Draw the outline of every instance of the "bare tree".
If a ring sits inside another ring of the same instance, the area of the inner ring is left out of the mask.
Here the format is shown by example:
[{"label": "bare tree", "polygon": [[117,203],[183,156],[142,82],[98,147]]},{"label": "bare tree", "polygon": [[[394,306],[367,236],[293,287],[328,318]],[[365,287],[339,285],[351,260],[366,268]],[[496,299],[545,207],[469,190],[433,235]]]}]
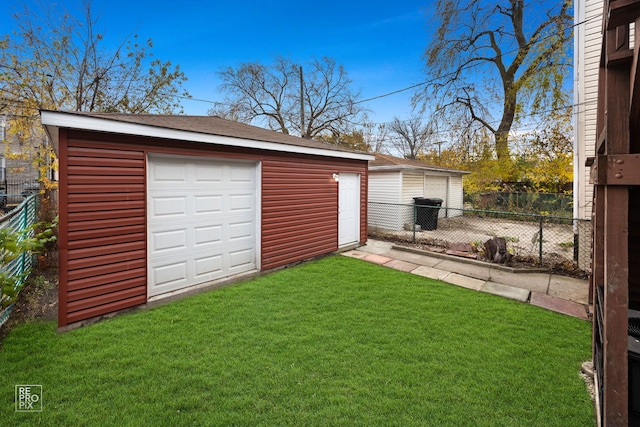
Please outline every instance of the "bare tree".
[{"label": "bare tree", "polygon": [[[454,115],[463,123],[480,125],[493,134],[496,154],[499,159],[509,159],[510,153],[508,136],[513,125],[521,117],[550,109],[564,107],[568,98],[564,82],[570,62],[566,59],[572,40],[572,16],[570,12],[571,0],[548,4],[535,0],[526,2],[522,0],[438,0],[435,15],[435,34],[424,55],[431,84],[414,97],[414,102],[424,109],[435,106],[436,111],[450,117]],[[498,114],[498,120],[493,120],[493,114]]]},{"label": "bare tree", "polygon": [[38,109],[59,109],[63,110],[140,113],[167,113],[182,112],[178,97],[188,95],[181,87],[186,78],[177,66],[155,59],[148,49],[152,48],[151,39],[141,45],[135,34],[123,41],[112,52],[102,47],[104,36],[94,30],[97,21],[93,16],[90,1],[84,5],[84,16],[77,18],[56,8],[61,6],[53,4],[49,10],[35,11],[25,6],[21,13],[15,15],[17,30],[11,35],[5,35],[0,38],[0,98],[6,106],[4,111],[14,118],[11,128],[14,133],[31,134],[29,129],[34,127],[32,121],[19,120],[37,117]]},{"label": "bare tree", "polygon": [[429,141],[433,134],[433,130],[429,123],[425,124],[420,117],[415,116],[407,120],[401,120],[396,117],[389,126],[389,130],[391,139],[391,144],[405,159],[415,159],[421,154],[425,152]]},{"label": "bare tree", "polygon": [[91,1],[84,3],[84,15],[78,18],[60,10],[60,3],[49,5],[50,9],[37,11],[26,7],[14,17],[18,26],[12,34],[0,35],[0,113],[8,117],[7,140],[15,138],[22,143],[23,154],[32,158],[45,184],[52,156],[51,147],[41,142],[46,140],[38,120],[39,109],[139,113],[173,113],[183,111],[177,98],[188,95],[181,87],[186,78],[177,66],[172,68],[171,63],[158,60],[147,50],[152,48],[151,39],[141,45],[135,34],[123,41],[112,52],[102,47],[104,36],[95,31],[97,20],[92,16]]},{"label": "bare tree", "polygon": [[219,71],[218,75],[222,81],[220,88],[228,95],[225,101],[216,104],[209,113],[223,117],[232,118],[245,123],[256,123],[286,134],[293,133],[306,137],[313,138],[323,133],[334,134],[347,133],[353,128],[353,124],[366,120],[366,109],[357,103],[360,94],[351,88],[352,83],[343,67],[336,64],[334,60],[326,57],[301,67],[286,58],[277,57],[271,65],[256,63],[245,63],[235,68],[229,67]]},{"label": "bare tree", "polygon": [[363,125],[365,142],[366,141],[372,152],[381,153],[386,149],[385,143],[388,139],[389,134],[389,130],[386,123],[378,124],[366,122]]}]

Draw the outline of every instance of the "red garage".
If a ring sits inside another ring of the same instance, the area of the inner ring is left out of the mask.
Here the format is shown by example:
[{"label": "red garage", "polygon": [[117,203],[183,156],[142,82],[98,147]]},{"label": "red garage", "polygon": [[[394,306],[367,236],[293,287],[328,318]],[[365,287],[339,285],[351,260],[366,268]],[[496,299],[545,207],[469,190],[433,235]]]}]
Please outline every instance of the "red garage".
[{"label": "red garage", "polygon": [[367,216],[367,163],[373,156],[312,140],[300,138],[210,116],[162,116],[41,111],[41,118],[59,157],[59,267],[59,326],[68,328],[84,321],[187,291],[223,283],[241,276],[272,269],[366,242]]}]

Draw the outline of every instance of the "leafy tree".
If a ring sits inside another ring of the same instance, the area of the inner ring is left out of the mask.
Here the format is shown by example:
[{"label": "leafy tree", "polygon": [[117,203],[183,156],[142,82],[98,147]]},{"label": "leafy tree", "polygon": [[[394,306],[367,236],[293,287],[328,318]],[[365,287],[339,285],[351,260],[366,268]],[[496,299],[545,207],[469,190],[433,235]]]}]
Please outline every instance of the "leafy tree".
[{"label": "leafy tree", "polygon": [[33,10],[25,6],[21,13],[15,14],[16,30],[11,34],[0,36],[0,114],[8,114],[10,121],[7,132],[25,141],[42,140],[41,130],[37,123],[38,109],[136,113],[162,113],[169,114],[183,111],[176,98],[189,95],[181,88],[186,78],[179,67],[153,58],[151,39],[141,44],[136,34],[123,41],[111,52],[104,48],[105,37],[95,30],[97,20],[92,16],[91,3],[87,1],[84,5],[84,16],[77,18],[54,9],[44,11],[39,15]]},{"label": "leafy tree", "polygon": [[417,159],[419,155],[426,151],[428,144],[434,133],[433,129],[429,123],[425,124],[420,117],[415,116],[407,120],[401,120],[395,117],[388,127],[390,134],[390,144],[403,156],[408,159]]},{"label": "leafy tree", "polygon": [[[57,240],[56,233],[58,221],[57,216],[51,223],[43,222],[34,224],[20,231],[14,231],[8,228],[0,228],[0,267],[5,267],[12,261],[21,256],[30,256],[43,250],[48,244]],[[30,274],[31,270],[27,270],[18,275],[9,271],[4,268],[0,273],[0,311],[15,302],[27,276]]]},{"label": "leafy tree", "polygon": [[277,57],[271,65],[256,63],[244,63],[236,68],[230,67],[217,72],[222,82],[220,88],[228,95],[224,102],[216,103],[209,113],[214,115],[247,123],[255,123],[264,125],[270,129],[287,134],[292,133],[311,138],[323,134],[347,134],[353,125],[366,120],[366,109],[357,103],[360,94],[351,88],[352,81],[348,77],[346,70],[332,59],[327,57],[313,61],[303,69],[287,58]]},{"label": "leafy tree", "polygon": [[416,157],[418,160],[422,160],[431,165],[437,165],[453,169],[466,170],[468,165],[464,157],[464,153],[454,147],[449,147],[444,149],[432,148]]},{"label": "leafy tree", "polygon": [[[435,33],[424,54],[427,73],[432,83],[414,97],[414,102],[424,109],[435,104],[436,113],[450,120],[452,116],[459,123],[461,132],[477,125],[493,134],[495,154],[504,163],[510,161],[509,135],[515,122],[533,114],[565,107],[568,99],[564,81],[570,63],[567,59],[572,41],[572,23],[571,2],[567,0],[552,4],[520,0],[438,0],[434,15]],[[499,119],[494,120],[496,112]]]},{"label": "leafy tree", "polygon": [[360,130],[352,130],[351,132],[341,134],[337,133],[325,134],[321,134],[317,138],[331,144],[360,151],[367,152],[371,151],[372,147],[365,139],[364,131]]},{"label": "leafy tree", "polygon": [[563,114],[558,114],[558,118],[553,121],[553,126],[545,127],[540,131],[524,135],[521,151],[527,165],[522,174],[525,180],[529,181],[536,190],[542,192],[562,193],[567,184],[573,182],[573,161],[570,118]]}]

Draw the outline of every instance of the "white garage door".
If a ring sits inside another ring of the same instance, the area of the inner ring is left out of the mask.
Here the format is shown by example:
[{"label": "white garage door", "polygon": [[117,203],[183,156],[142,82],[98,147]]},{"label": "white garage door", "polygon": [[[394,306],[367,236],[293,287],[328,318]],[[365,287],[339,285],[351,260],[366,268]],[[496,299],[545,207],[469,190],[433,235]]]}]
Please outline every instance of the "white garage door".
[{"label": "white garage door", "polygon": [[148,163],[148,293],[149,297],[257,269],[257,182],[256,163],[239,162],[198,158],[149,156]]},{"label": "white garage door", "polygon": [[[424,197],[429,198],[438,198],[443,200],[442,205],[445,208],[448,204],[448,177],[425,175]],[[446,217],[446,209],[439,209],[439,217]]]}]

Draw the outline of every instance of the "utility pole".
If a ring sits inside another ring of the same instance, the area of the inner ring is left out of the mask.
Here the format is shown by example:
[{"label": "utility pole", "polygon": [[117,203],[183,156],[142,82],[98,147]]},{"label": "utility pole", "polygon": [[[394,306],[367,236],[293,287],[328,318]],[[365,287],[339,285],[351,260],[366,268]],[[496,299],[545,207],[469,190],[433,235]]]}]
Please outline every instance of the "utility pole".
[{"label": "utility pole", "polygon": [[440,165],[441,161],[441,145],[445,142],[443,141],[437,141],[436,144],[438,144],[438,165]]},{"label": "utility pole", "polygon": [[304,89],[303,70],[302,66],[299,67],[300,85],[300,109],[301,137],[305,139],[305,131],[304,108]]}]

